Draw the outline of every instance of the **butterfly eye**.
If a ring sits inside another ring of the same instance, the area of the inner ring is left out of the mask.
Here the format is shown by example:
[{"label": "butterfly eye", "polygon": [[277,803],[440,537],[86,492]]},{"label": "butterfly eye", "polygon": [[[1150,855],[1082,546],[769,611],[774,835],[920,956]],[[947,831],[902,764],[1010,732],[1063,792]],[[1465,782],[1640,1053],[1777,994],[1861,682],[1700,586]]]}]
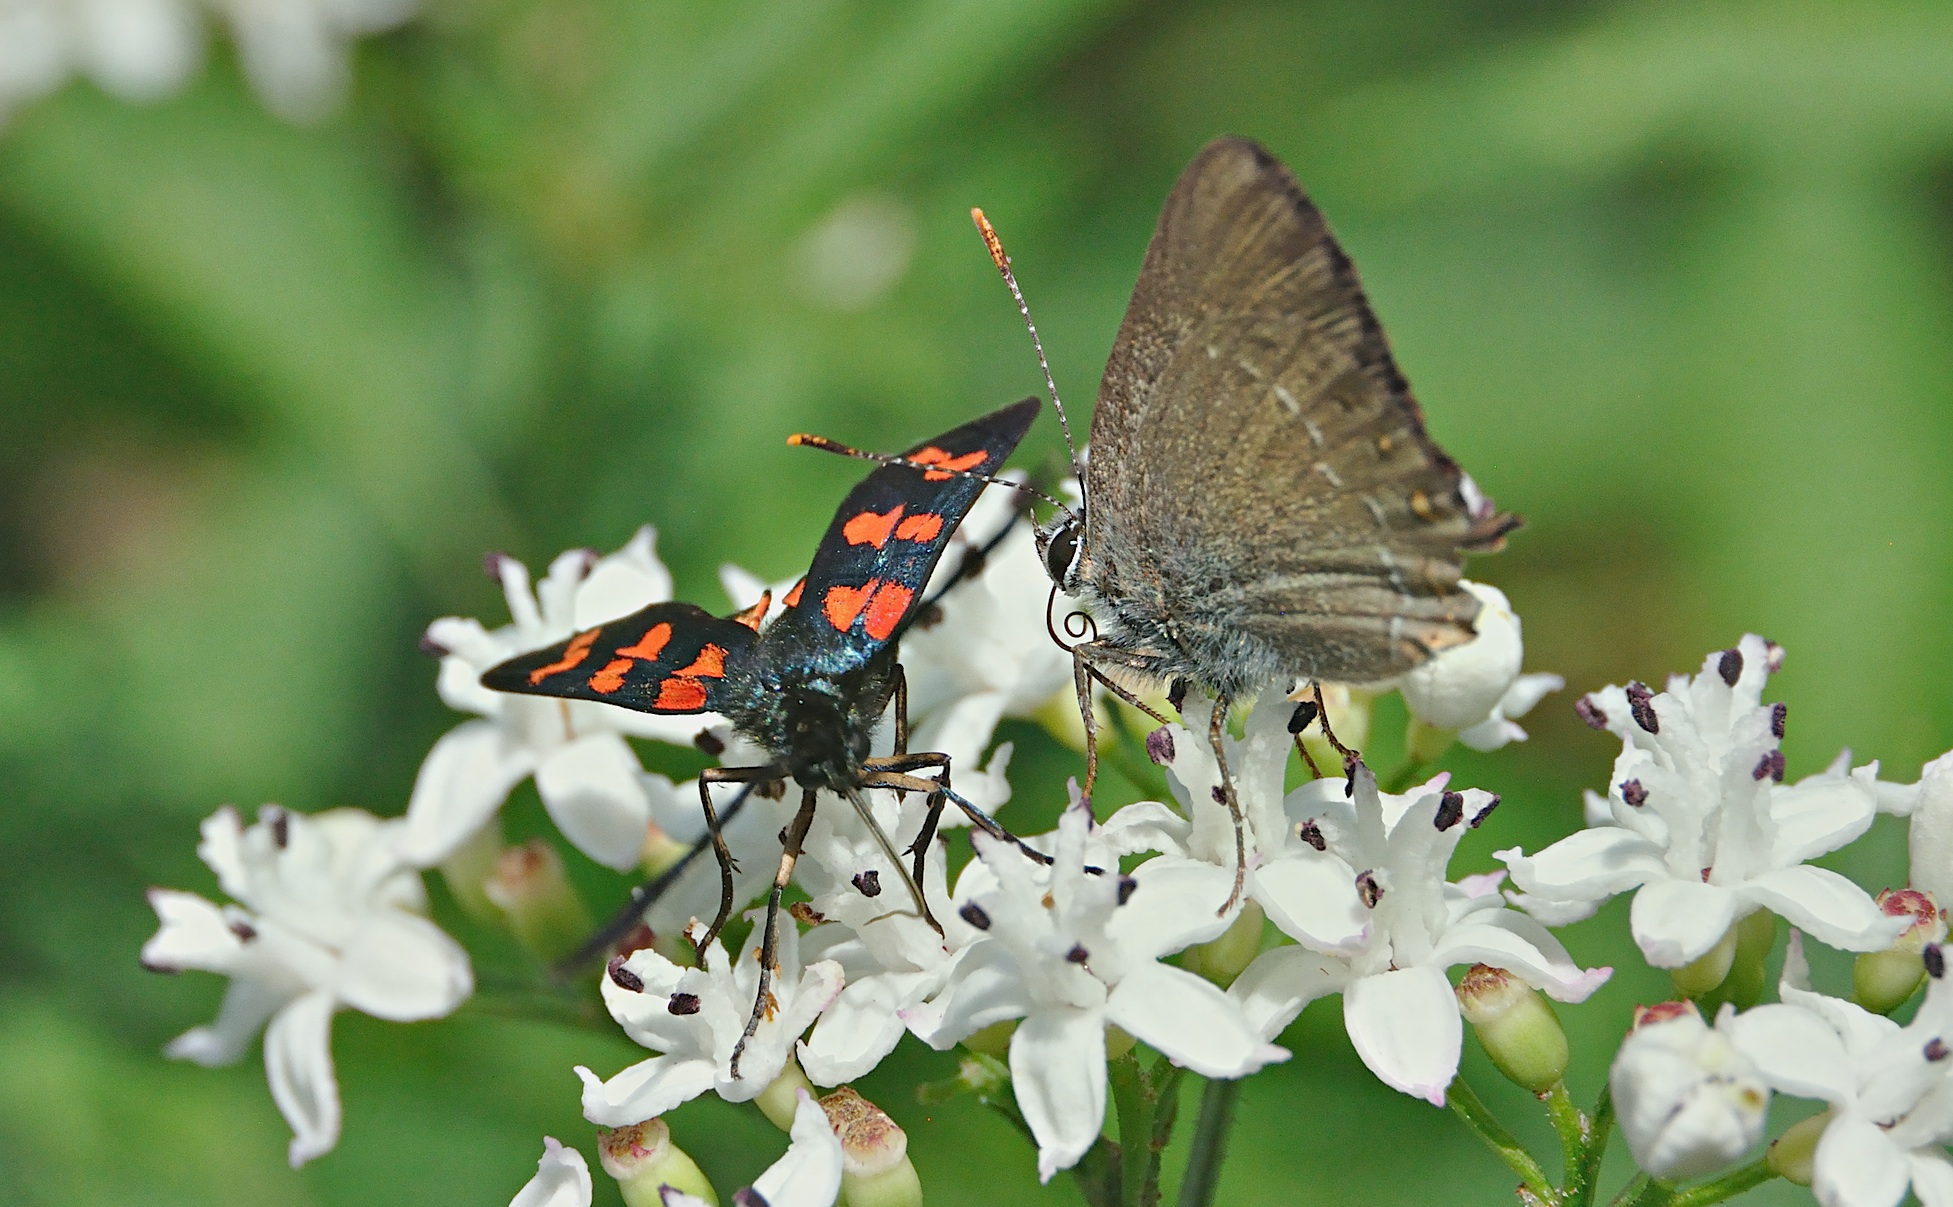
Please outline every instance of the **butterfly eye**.
[{"label": "butterfly eye", "polygon": [[1054,531],[1045,551],[1045,558],[1047,571],[1052,580],[1061,586],[1065,585],[1070,578],[1079,549],[1079,531],[1075,521],[1067,519]]}]

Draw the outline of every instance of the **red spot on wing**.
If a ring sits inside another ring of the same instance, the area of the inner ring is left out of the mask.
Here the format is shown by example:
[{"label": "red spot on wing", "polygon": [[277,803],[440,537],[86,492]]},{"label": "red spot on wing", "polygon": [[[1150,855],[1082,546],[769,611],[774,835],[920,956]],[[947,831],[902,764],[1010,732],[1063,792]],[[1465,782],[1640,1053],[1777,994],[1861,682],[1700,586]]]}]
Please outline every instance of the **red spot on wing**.
[{"label": "red spot on wing", "polygon": [[591,647],[601,632],[600,626],[575,636],[566,646],[562,656],[556,662],[532,670],[527,677],[531,686],[539,685],[545,678],[578,667],[587,657]]},{"label": "red spot on wing", "polygon": [[941,533],[943,526],[942,517],[936,514],[920,513],[903,519],[895,531],[895,535],[898,539],[920,542],[929,542],[935,540]]},{"label": "red spot on wing", "polygon": [[[910,455],[907,460],[924,465],[937,465],[951,471],[969,471],[981,466],[988,458],[989,454],[985,449],[958,456],[932,445]],[[926,481],[948,480],[953,474],[931,470],[923,475]]]},{"label": "red spot on wing", "polygon": [[914,593],[911,589],[900,584],[891,582],[883,585],[876,591],[866,610],[864,626],[868,634],[877,640],[884,640],[888,638],[906,614]]},{"label": "red spot on wing", "polygon": [[704,686],[696,679],[675,675],[663,681],[654,704],[655,708],[676,712],[701,711],[706,706],[707,694]]},{"label": "red spot on wing", "polygon": [[766,589],[754,604],[734,614],[729,619],[757,632],[771,602],[771,591]]},{"label": "red spot on wing", "polygon": [[695,678],[723,678],[726,651],[718,645],[707,643],[691,664],[674,672],[675,676]]},{"label": "red spot on wing", "polygon": [[635,663],[631,658],[618,658],[609,662],[590,678],[588,686],[592,691],[601,694],[609,694],[621,688],[629,671]]},{"label": "red spot on wing", "polygon": [[842,533],[850,545],[868,544],[880,548],[885,545],[905,509],[905,505],[899,504],[888,512],[880,514],[870,511],[865,511],[854,516],[843,525]]},{"label": "red spot on wing", "polygon": [[783,600],[783,605],[787,608],[798,607],[807,578],[803,575],[793,586]]},{"label": "red spot on wing", "polygon": [[836,585],[828,588],[822,599],[823,612],[833,628],[844,633],[848,631],[856,618],[869,602],[879,584],[879,579],[871,579],[868,583],[858,587]]},{"label": "red spot on wing", "polygon": [[616,657],[641,659],[647,661],[655,660],[672,636],[672,625],[666,621],[654,625],[632,646],[619,648],[614,652]]}]

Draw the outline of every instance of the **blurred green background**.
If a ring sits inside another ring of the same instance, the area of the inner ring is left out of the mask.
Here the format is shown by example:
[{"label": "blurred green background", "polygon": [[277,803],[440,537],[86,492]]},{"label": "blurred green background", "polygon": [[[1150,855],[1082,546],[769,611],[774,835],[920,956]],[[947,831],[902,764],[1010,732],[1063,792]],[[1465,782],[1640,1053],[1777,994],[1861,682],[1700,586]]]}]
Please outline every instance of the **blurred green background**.
[{"label": "blurred green background", "polygon": [[[359,47],[349,107],[311,128],[267,117],[221,52],[186,93],[138,107],[78,84],[16,114],[0,140],[0,1201],[28,1203],[504,1203],[532,1170],[545,1131],[592,1152],[570,1065],[613,1071],[637,1056],[622,1038],[485,1015],[401,1028],[341,1014],[334,1035],[348,1124],[338,1151],[292,1174],[260,1062],[216,1072],[164,1061],[159,1046],[215,1012],[220,980],[141,973],[148,884],[216,892],[193,852],[197,821],[222,802],[400,811],[427,745],[451,723],[415,637],[438,614],[506,615],[479,559],[502,548],[538,567],[564,546],[614,547],[650,520],[685,595],[719,606],[713,567],[730,558],[777,579],[800,568],[855,467],[783,446],[794,429],[894,447],[1041,387],[1020,326],[966,217],[980,203],[1007,239],[1072,406],[1086,412],[1161,198],[1193,151],[1219,132],[1253,134],[1290,162],[1353,254],[1440,440],[1530,525],[1475,574],[1506,587],[1527,622],[1530,668],[1564,672],[1575,690],[1687,668],[1749,629],[1786,644],[1792,775],[1814,771],[1846,744],[1903,779],[1953,741],[1953,8],[1941,3],[1253,3],[440,0],[415,24]],[[1509,1203],[1511,1179],[1443,1113],[1379,1087],[1354,1061],[1332,1000],[1288,1033],[1297,1058],[1249,1084],[1222,1203]],[[908,1046],[863,1086],[906,1125],[933,1203],[1077,1202],[1064,1179],[1036,1192],[1029,1150],[967,1103],[924,1111],[907,1088],[951,1064]],[[1483,871],[1495,846],[1540,844],[1578,825],[1578,789],[1604,783],[1613,744],[1577,725],[1562,694],[1529,719],[1531,744],[1451,764],[1509,804],[1453,868]],[[1590,1098],[1632,1004],[1668,995],[1627,944],[1621,903],[1567,935],[1577,957],[1622,969],[1593,1003],[1571,1010],[1577,1093]],[[748,1180],[782,1145],[750,1112],[697,1101],[673,1126],[723,1188]],[[1049,816],[1074,756],[1020,724],[1017,824]],[[1902,832],[1887,823],[1835,862],[1875,889],[1903,878]],[[1471,1050],[1465,1068],[1503,1110],[1534,1121]],[[1058,463],[1049,420],[1026,443],[1025,465]],[[543,826],[526,788],[510,831]],[[1809,1202],[1783,1186],[1744,1201]]]}]

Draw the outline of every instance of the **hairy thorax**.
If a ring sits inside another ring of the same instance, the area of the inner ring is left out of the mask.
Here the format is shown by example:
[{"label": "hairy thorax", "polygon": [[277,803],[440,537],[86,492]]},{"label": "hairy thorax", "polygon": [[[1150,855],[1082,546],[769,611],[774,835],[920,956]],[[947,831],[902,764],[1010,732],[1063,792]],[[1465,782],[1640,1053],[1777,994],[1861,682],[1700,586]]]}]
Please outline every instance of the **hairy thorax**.
[{"label": "hairy thorax", "polygon": [[872,740],[893,691],[895,664],[892,650],[863,667],[832,674],[822,667],[796,668],[796,673],[761,676],[754,691],[731,693],[737,698],[754,701],[751,706],[727,717],[740,733],[770,751],[798,786],[849,795],[860,787],[863,760],[870,756]]},{"label": "hairy thorax", "polygon": [[1246,631],[1240,622],[1246,605],[1239,587],[1186,556],[1159,560],[1162,573],[1128,572],[1106,561],[1088,561],[1078,590],[1099,626],[1098,641],[1112,666],[1155,681],[1184,680],[1211,693],[1232,698],[1245,696],[1290,674],[1278,649]]}]

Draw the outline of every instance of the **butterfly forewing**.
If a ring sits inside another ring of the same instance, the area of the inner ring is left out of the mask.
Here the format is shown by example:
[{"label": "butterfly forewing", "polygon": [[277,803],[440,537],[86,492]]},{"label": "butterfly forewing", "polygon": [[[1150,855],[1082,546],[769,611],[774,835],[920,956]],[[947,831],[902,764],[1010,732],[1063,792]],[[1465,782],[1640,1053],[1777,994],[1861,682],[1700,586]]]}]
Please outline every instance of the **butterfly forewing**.
[{"label": "butterfly forewing", "polygon": [[1094,420],[1088,482],[1088,546],[1124,591],[1149,593],[1167,615],[1251,633],[1281,650],[1289,670],[1330,679],[1371,682],[1401,672],[1433,650],[1468,639],[1477,602],[1458,587],[1460,548],[1489,543],[1514,523],[1507,517],[1473,513],[1459,468],[1433,443],[1350,264],[1317,211],[1284,167],[1253,143],[1231,139],[1212,143],[1184,173],[1166,203],[1106,372]]},{"label": "butterfly forewing", "polygon": [[1022,438],[1038,412],[1039,399],[1030,398],[991,413],[908,450],[906,459],[943,467],[926,471],[900,465],[885,465],[864,478],[844,500],[822,540],[806,578],[792,593],[790,609],[775,624],[775,630],[794,631],[863,663],[904,628],[915,611],[931,573],[957,527],[985,484],[955,471],[994,475]]},{"label": "butterfly forewing", "polygon": [[758,639],[753,629],[737,620],[719,618],[688,602],[655,603],[630,615],[581,632],[564,641],[501,663],[484,673],[480,682],[494,690],[613,704],[643,712],[684,714],[720,710],[727,662],[745,654]]}]

